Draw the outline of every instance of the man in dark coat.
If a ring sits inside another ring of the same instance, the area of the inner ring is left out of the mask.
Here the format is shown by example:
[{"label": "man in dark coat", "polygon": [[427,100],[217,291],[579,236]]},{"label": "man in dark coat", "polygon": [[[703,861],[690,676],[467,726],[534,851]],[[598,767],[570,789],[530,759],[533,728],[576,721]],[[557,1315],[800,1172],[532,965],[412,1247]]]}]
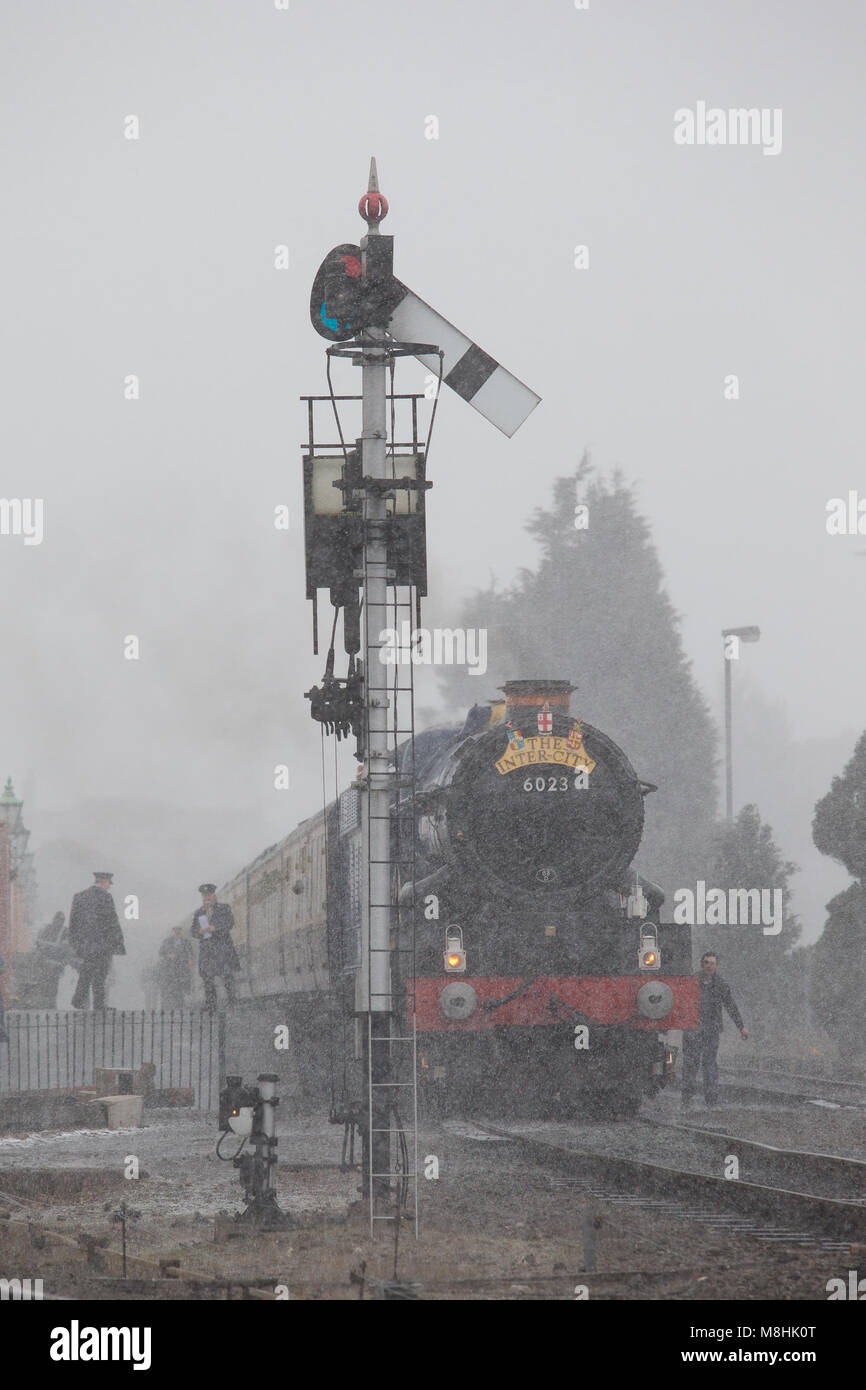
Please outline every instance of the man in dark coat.
[{"label": "man in dark coat", "polygon": [[217,1006],[216,978],[222,975],[229,1004],[233,1004],[235,1000],[233,973],[240,969],[240,962],[231,938],[234,921],[232,910],[228,904],[218,903],[216,899],[216,885],[204,882],[199,888],[202,898],[202,907],[193,916],[190,935],[199,942],[199,971],[205,987],[205,1009],[215,1010]]},{"label": "man in dark coat", "polygon": [[57,993],[60,980],[68,964],[80,969],[80,962],[69,944],[65,913],[58,911],[50,922],[38,932],[34,949],[30,954],[32,973],[26,1008],[53,1010],[57,1008]]},{"label": "man in dark coat", "polygon": [[723,1023],[723,1008],[727,1011],[745,1040],[749,1034],[735,1003],[729,986],[717,973],[717,956],[715,952],[706,952],[701,961],[700,986],[700,1022],[698,1030],[683,1032],[683,1059],[682,1104],[687,1107],[695,1088],[699,1068],[703,1067],[704,1094],[707,1107],[718,1106],[719,1094],[717,1054]]},{"label": "man in dark coat", "polygon": [[72,1008],[87,1009],[92,986],[94,1010],[105,1009],[105,983],[113,955],[125,953],[125,946],[113,899],[109,890],[114,876],[110,872],[94,872],[95,885],[74,895],[69,922],[69,942],[82,960],[79,978],[72,1000]]},{"label": "man in dark coat", "polygon": [[193,948],[188,938],[183,935],[183,926],[176,926],[159,948],[156,975],[160,993],[160,1002],[163,1009],[184,1008],[184,997],[191,991],[192,981],[191,972],[192,968]]}]

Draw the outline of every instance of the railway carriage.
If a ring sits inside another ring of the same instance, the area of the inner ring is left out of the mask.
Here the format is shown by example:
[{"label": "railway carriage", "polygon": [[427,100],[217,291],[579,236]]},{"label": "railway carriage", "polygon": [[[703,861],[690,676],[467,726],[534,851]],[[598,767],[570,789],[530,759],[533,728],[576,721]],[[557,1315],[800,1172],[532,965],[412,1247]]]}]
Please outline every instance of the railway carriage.
[{"label": "railway carriage", "polygon": [[235,920],[234,942],[243,966],[242,980],[254,999],[283,995],[317,995],[329,989],[327,938],[327,817],[321,813],[299,824],[284,840],[270,847],[225,885],[218,896],[231,906]]}]

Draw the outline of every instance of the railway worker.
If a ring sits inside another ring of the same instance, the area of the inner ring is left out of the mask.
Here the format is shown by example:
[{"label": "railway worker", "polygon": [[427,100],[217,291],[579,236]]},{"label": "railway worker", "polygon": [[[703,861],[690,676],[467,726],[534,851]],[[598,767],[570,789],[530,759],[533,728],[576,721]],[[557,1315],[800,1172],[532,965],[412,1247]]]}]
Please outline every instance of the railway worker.
[{"label": "railway worker", "polygon": [[161,1007],[165,1009],[184,1008],[184,996],[191,992],[193,948],[182,927],[177,925],[159,947],[156,976],[160,994]]},{"label": "railway worker", "polygon": [[224,981],[228,1002],[232,1005],[235,1001],[233,974],[240,969],[240,963],[230,934],[235,924],[232,910],[228,904],[218,903],[216,899],[216,884],[203,882],[198,889],[202,897],[202,906],[193,916],[190,935],[199,942],[199,972],[204,984],[206,1009],[215,1010],[217,1006],[216,979],[221,976]]},{"label": "railway worker", "polygon": [[21,1007],[50,1010],[56,1009],[58,985],[68,964],[80,970],[80,962],[69,944],[65,915],[61,910],[54,914],[53,921],[40,929],[34,947],[27,955],[30,977],[27,987],[27,1002]]},{"label": "railway worker", "polygon": [[705,1102],[708,1107],[716,1107],[719,1102],[717,1054],[723,1023],[723,1008],[727,1011],[745,1040],[750,1036],[732,996],[730,987],[717,972],[718,957],[713,950],[702,955],[700,977],[700,1023],[697,1030],[683,1032],[683,1058],[682,1103],[684,1107],[689,1105],[697,1080],[698,1071],[702,1066]]},{"label": "railway worker", "polygon": [[105,871],[94,872],[94,885],[74,895],[70,914],[68,935],[70,944],[81,959],[79,978],[72,1000],[72,1008],[87,1010],[92,987],[93,1010],[105,1009],[105,984],[113,955],[125,955],[124,939],[110,890],[114,874]]}]

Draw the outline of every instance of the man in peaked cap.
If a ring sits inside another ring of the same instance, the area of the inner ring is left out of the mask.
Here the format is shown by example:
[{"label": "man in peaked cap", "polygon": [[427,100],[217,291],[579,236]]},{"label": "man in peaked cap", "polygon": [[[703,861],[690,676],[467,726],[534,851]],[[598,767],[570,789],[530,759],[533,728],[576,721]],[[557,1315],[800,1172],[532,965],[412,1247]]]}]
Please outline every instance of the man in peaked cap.
[{"label": "man in peaked cap", "polygon": [[105,1009],[105,984],[113,954],[126,954],[123,936],[110,889],[114,874],[107,871],[95,871],[93,886],[74,895],[70,914],[68,935],[70,943],[82,960],[79,978],[72,1001],[72,1008],[87,1009],[92,988],[94,1010]]},{"label": "man in peaked cap", "polygon": [[206,1009],[217,1010],[216,978],[222,975],[229,1004],[235,1003],[235,994],[233,974],[240,969],[240,962],[231,938],[231,932],[235,924],[231,906],[216,901],[216,884],[203,882],[198,890],[202,896],[202,907],[193,914],[190,934],[199,944],[199,972],[204,984]]}]

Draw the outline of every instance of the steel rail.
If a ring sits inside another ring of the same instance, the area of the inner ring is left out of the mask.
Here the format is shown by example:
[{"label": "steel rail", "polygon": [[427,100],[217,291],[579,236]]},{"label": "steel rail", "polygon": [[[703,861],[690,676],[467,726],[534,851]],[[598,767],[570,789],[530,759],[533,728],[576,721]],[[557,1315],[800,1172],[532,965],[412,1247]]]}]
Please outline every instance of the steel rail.
[{"label": "steel rail", "polygon": [[[855,1158],[803,1149],[787,1149],[761,1141],[703,1128],[683,1122],[669,1121],[640,1116],[638,1122],[657,1128],[671,1130],[698,1137],[698,1142],[709,1148],[717,1150],[721,1161],[731,1153],[740,1158],[745,1154],[773,1168],[781,1169],[783,1178],[785,1169],[796,1170],[799,1181],[808,1186],[819,1186],[827,1179],[841,1185],[846,1183],[848,1191],[859,1192],[863,1196],[853,1199],[866,1203],[866,1162]],[[815,1192],[807,1195],[834,1197],[839,1193]]]},{"label": "steel rail", "polygon": [[761,1220],[777,1220],[809,1229],[819,1235],[858,1242],[866,1239],[866,1203],[822,1196],[740,1180],[732,1180],[667,1166],[646,1160],[563,1144],[472,1119],[478,1129],[518,1143],[545,1163],[566,1170],[579,1168],[581,1178],[610,1181],[612,1177],[621,1183],[631,1184],[633,1192],[696,1200],[709,1200]]}]

